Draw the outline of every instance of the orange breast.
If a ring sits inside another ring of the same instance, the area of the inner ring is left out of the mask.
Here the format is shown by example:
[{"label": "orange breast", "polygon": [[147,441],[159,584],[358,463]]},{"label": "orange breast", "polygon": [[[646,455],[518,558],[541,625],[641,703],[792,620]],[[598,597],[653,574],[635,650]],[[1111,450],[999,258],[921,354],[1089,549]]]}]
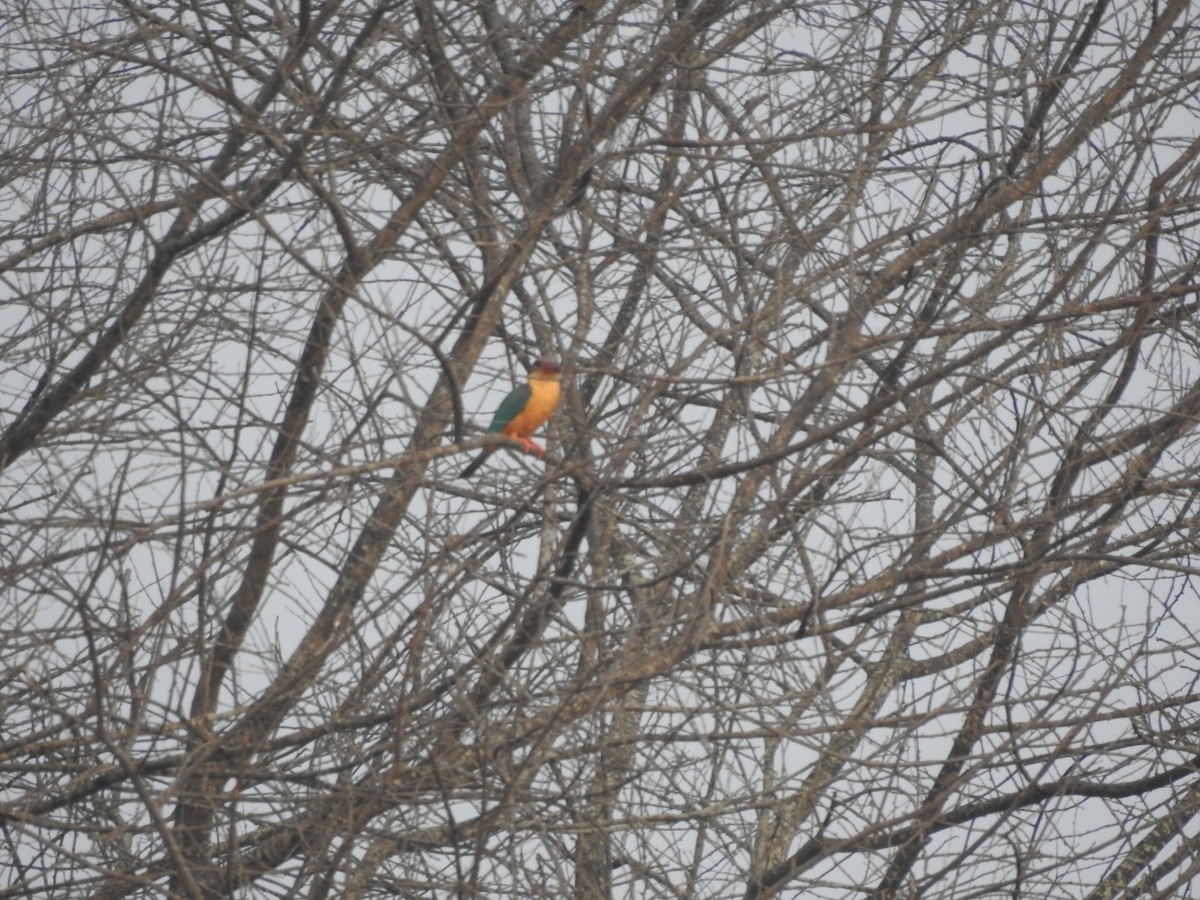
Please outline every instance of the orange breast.
[{"label": "orange breast", "polygon": [[524,409],[515,416],[501,431],[508,436],[520,438],[529,438],[550,416],[557,406],[561,395],[561,385],[556,381],[531,379],[529,383],[531,394],[530,398]]}]

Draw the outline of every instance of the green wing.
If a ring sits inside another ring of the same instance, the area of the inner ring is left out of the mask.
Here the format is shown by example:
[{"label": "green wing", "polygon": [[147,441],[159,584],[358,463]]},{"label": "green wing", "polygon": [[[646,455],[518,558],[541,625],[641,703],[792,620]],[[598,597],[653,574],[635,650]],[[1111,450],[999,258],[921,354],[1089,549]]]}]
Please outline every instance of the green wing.
[{"label": "green wing", "polygon": [[498,408],[489,428],[489,432],[497,432],[503,428],[518,414],[525,408],[529,401],[532,393],[530,386],[526,384],[516,388],[507,395]]}]

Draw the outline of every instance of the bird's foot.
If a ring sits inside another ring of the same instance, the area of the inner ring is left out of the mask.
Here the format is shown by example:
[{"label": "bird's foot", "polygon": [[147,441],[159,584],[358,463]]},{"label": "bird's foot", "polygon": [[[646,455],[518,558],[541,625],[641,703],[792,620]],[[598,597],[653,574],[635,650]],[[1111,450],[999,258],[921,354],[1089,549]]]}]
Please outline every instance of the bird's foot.
[{"label": "bird's foot", "polygon": [[534,452],[541,459],[544,455],[544,448],[539,444],[528,438],[519,438],[526,453]]}]

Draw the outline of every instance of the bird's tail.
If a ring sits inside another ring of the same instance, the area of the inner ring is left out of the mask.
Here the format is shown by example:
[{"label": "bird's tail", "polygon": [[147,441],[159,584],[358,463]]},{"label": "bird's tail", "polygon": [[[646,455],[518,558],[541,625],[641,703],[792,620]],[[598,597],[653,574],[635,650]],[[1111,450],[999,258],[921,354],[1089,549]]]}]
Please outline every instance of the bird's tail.
[{"label": "bird's tail", "polygon": [[467,478],[474,474],[484,463],[491,454],[493,452],[491,448],[486,448],[460,473],[459,478]]}]

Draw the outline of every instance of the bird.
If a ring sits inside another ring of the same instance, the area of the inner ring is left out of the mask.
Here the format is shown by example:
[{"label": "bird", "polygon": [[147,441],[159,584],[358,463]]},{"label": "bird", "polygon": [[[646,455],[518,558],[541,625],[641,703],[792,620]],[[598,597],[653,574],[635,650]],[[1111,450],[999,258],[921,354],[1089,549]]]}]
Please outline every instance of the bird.
[{"label": "bird", "polygon": [[[529,373],[527,384],[514,388],[500,404],[488,429],[489,433],[501,433],[519,441],[526,452],[535,451],[539,458],[544,455],[544,448],[532,440],[533,433],[547,420],[557,407],[561,394],[561,366],[551,358],[541,358]],[[459,478],[467,478],[476,472],[497,448],[487,446],[460,474]]]}]

